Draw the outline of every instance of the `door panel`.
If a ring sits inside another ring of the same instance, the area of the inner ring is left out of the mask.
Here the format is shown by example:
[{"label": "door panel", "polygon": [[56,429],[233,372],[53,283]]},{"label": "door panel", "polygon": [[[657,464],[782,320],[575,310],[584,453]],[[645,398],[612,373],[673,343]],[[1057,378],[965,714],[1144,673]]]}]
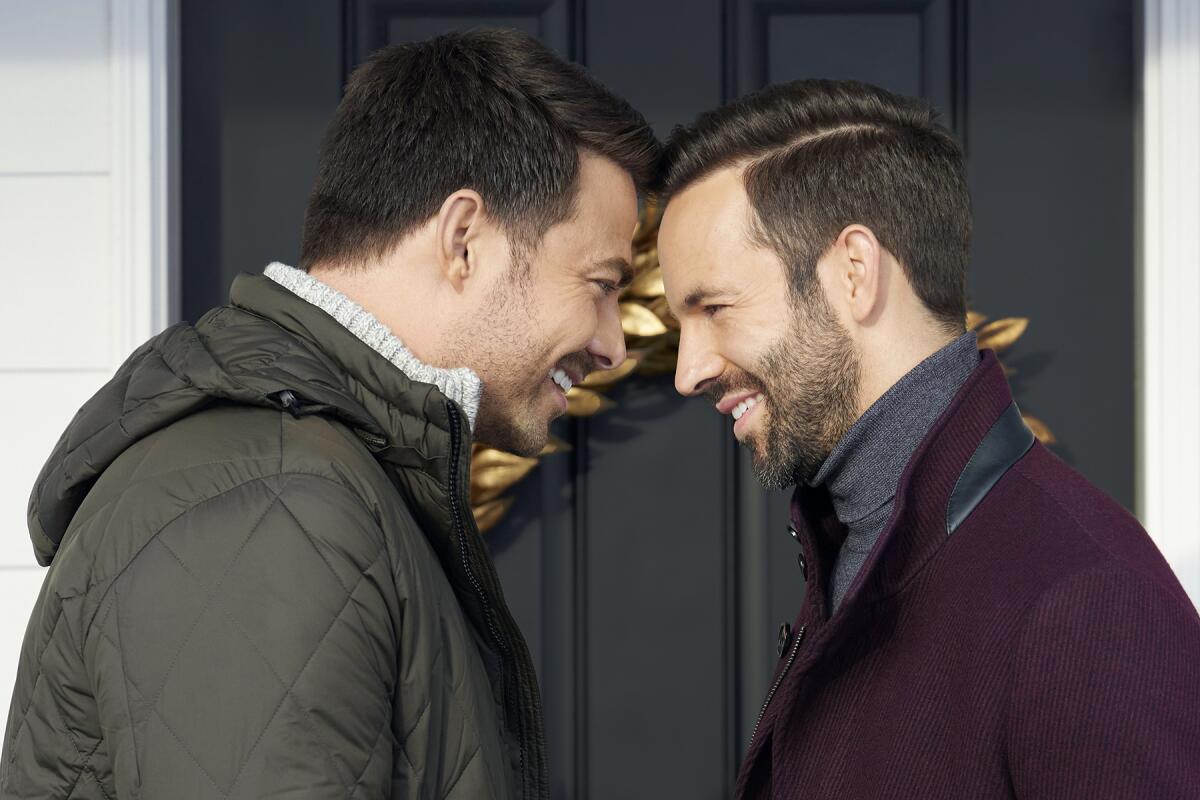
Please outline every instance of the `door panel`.
[{"label": "door panel", "polygon": [[863,80],[900,93],[925,97],[945,112],[952,112],[958,59],[964,44],[960,31],[964,14],[961,0],[733,0],[736,24],[731,32],[736,94],[744,94],[770,83],[813,77]]},{"label": "door panel", "polygon": [[413,0],[393,0],[389,2],[373,2],[369,0],[349,0],[345,3],[346,19],[348,68],[360,62],[372,51],[387,44],[398,44],[422,40],[448,32],[484,27],[505,27],[517,29],[535,36],[565,57],[574,57],[572,29],[575,4],[566,0],[442,0],[436,2]]}]

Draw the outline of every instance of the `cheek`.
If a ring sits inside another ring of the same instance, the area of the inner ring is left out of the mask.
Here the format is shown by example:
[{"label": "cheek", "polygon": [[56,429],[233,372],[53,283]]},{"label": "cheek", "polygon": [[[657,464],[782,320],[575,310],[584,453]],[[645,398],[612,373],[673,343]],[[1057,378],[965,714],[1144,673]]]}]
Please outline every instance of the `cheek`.
[{"label": "cheek", "polygon": [[573,352],[584,350],[599,333],[600,326],[605,313],[616,313],[603,307],[604,300],[597,301],[594,291],[583,291],[561,299],[552,308],[547,310],[547,319],[553,322],[545,327],[547,333],[553,340],[552,346],[555,350]]},{"label": "cheek", "polygon": [[762,349],[760,340],[755,331],[746,329],[732,321],[713,321],[710,341],[714,348],[725,360],[742,369],[749,371],[756,365]]},{"label": "cheek", "polygon": [[586,349],[598,328],[599,314],[594,299],[560,296],[553,302],[541,304],[529,310],[533,313],[518,315],[519,324],[513,330],[513,363],[516,370],[537,373],[550,369],[560,358]]},{"label": "cheek", "polygon": [[510,376],[523,376],[514,382],[528,383],[527,378],[537,378],[563,356],[584,351],[598,332],[603,316],[602,306],[598,303],[595,290],[546,286],[544,291],[538,291],[526,297],[526,302],[518,304],[512,297],[495,309],[496,316],[503,318],[493,330],[479,332],[492,340],[489,349],[503,354],[502,359]]}]

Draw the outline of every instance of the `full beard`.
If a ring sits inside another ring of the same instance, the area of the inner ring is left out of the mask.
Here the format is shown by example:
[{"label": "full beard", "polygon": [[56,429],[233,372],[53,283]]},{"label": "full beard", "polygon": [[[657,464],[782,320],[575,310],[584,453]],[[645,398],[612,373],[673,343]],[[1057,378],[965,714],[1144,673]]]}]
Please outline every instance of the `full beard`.
[{"label": "full beard", "polygon": [[753,467],[760,482],[768,489],[783,489],[812,477],[857,417],[860,370],[859,359],[847,331],[837,319],[819,289],[813,297],[797,301],[788,331],[760,358],[755,375],[740,370],[728,372],[708,393],[717,399],[732,390],[751,389],[764,393],[766,414],[757,431],[743,442],[750,448]]}]

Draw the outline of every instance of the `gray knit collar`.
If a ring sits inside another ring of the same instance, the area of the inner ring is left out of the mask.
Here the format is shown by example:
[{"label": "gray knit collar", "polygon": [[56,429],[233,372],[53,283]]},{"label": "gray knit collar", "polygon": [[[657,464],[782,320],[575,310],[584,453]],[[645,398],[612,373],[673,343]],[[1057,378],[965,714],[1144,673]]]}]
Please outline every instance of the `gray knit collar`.
[{"label": "gray knit collar", "polygon": [[423,363],[381,322],[366,310],[342,293],[303,271],[278,262],[272,262],[264,271],[264,275],[306,301],[327,313],[357,338],[389,361],[411,380],[434,385],[462,408],[473,431],[482,391],[482,382],[475,372],[468,368],[442,369]]},{"label": "gray knit collar", "polygon": [[897,490],[900,478],[917,447],[981,360],[975,334],[968,331],[921,362],[888,390],[851,426],[813,477],[808,482],[810,486],[825,485],[829,490],[837,516],[842,523],[852,527],[892,502]]}]

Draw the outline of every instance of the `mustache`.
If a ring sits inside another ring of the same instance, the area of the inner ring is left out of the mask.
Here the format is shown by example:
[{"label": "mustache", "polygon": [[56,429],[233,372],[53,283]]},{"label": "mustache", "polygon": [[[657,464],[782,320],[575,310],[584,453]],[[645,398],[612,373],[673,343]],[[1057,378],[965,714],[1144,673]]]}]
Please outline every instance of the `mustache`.
[{"label": "mustache", "polygon": [[598,366],[593,356],[585,351],[581,351],[568,355],[559,361],[558,365],[570,372],[584,377],[597,370]]},{"label": "mustache", "polygon": [[729,370],[711,383],[704,391],[704,395],[715,405],[726,395],[735,390],[752,390],[766,395],[767,391],[765,383],[755,376],[742,370]]}]

